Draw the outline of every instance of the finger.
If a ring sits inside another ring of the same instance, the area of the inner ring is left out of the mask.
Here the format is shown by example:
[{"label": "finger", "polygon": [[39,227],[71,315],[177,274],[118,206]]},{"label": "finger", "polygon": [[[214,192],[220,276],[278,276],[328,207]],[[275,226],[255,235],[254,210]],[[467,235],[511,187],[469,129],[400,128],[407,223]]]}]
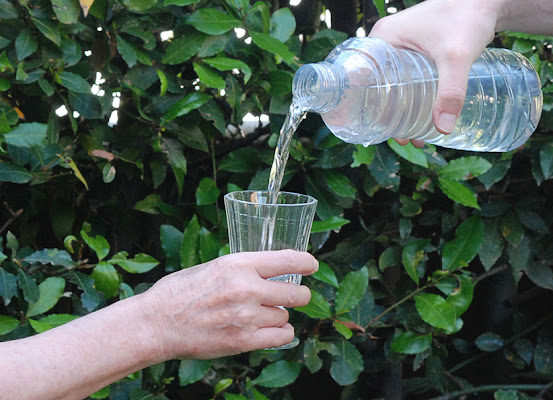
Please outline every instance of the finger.
[{"label": "finger", "polygon": [[457,119],[462,110],[466,93],[469,73],[473,60],[465,55],[460,54],[456,55],[452,55],[437,62],[438,74],[439,78],[437,94],[433,112],[433,121],[437,130],[445,134],[451,133],[455,127]]},{"label": "finger", "polygon": [[267,306],[283,306],[288,308],[292,308],[304,306],[308,304],[311,297],[311,293],[308,287],[302,285],[298,285],[282,282],[267,281],[264,286],[266,288],[260,298],[261,304]]},{"label": "finger", "polygon": [[256,319],[259,328],[274,327],[280,327],[284,325],[288,322],[289,316],[288,311],[283,308],[272,306],[262,306],[262,311]]},{"label": "finger", "polygon": [[425,142],[421,140],[412,139],[411,141],[414,147],[419,148],[421,148],[425,146]]},{"label": "finger", "polygon": [[399,145],[404,146],[408,144],[409,143],[409,139],[404,139],[394,138],[394,139]]},{"label": "finger", "polygon": [[302,252],[291,250],[280,250],[276,251],[248,252],[232,254],[226,257],[234,257],[233,262],[244,265],[253,265],[261,277],[265,279],[285,274],[293,274],[310,275],[314,273],[318,270],[318,262],[312,255],[306,252]]},{"label": "finger", "polygon": [[289,322],[280,327],[270,327],[258,329],[251,337],[250,342],[251,346],[250,350],[265,349],[285,345],[291,343],[294,339],[295,335],[293,326]]}]

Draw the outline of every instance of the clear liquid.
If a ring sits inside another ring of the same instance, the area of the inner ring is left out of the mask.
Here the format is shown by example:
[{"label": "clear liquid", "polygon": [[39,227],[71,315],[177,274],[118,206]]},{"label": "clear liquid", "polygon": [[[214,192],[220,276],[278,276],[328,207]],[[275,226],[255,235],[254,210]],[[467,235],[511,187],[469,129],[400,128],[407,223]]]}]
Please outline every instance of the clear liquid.
[{"label": "clear liquid", "polygon": [[[277,204],[278,200],[278,194],[280,190],[285,170],[285,168],[289,155],[291,140],[294,134],[307,112],[307,108],[292,103],[279,134],[272,165],[270,172],[268,186],[268,193],[266,201],[267,204]],[[266,250],[271,250],[276,214],[276,207],[270,208],[268,218],[264,223],[263,234],[261,241],[261,249]]]}]

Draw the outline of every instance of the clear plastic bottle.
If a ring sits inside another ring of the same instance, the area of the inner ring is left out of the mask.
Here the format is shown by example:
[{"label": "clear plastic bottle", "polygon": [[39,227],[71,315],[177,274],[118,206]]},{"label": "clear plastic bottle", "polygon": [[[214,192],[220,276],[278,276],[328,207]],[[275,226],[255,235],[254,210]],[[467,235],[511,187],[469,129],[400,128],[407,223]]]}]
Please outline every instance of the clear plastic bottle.
[{"label": "clear plastic bottle", "polygon": [[487,49],[472,66],[463,110],[452,133],[448,135],[441,134],[434,127],[432,121],[432,110],[436,94],[438,79],[436,66],[432,61],[419,53],[395,48],[380,39],[367,37],[349,39],[336,47],[323,62],[303,65],[296,73],[293,83],[294,105],[319,113],[330,130],[345,142],[367,145],[380,143],[390,138],[418,139],[440,146],[464,150],[497,152],[515,149],[527,141],[536,128],[542,111],[543,99],[539,77],[532,65],[525,57],[512,51],[500,49]]}]

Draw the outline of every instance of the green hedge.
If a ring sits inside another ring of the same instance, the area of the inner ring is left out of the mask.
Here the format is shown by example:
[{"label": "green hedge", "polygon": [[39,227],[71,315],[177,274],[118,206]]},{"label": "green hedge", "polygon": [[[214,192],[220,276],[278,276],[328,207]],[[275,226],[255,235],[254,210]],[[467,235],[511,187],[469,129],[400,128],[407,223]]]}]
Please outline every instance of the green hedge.
[{"label": "green hedge", "polygon": [[[146,289],[164,274],[212,259],[229,251],[222,195],[238,188],[265,188],[278,132],[290,103],[292,74],[302,63],[322,60],[347,34],[319,27],[316,34],[299,33],[291,9],[262,1],[230,0],[72,0],[0,1],[0,340],[11,340],[44,331]],[[540,128],[523,148],[504,154],[480,154],[434,148],[399,147],[394,141],[366,148],[345,144],[332,136],[317,115],[308,115],[293,141],[283,189],[314,195],[319,201],[310,250],[321,262],[320,272],[304,280],[313,293],[311,304],[291,312],[291,320],[302,343],[296,350],[258,352],[210,361],[169,361],[140,371],[95,394],[93,398],[128,399],[223,398],[227,400],[308,398],[395,399],[400,391],[412,398],[426,399],[452,393],[446,400],[469,392],[495,393],[495,399],[526,399],[538,395],[553,378],[553,329],[551,322],[553,189],[553,112],[553,59],[549,45],[553,38],[502,32],[493,44],[515,49],[529,57],[540,73],[546,97]],[[243,136],[239,126],[245,114],[270,114],[270,125],[260,124]],[[239,38],[234,28],[243,28],[247,33]],[[374,1],[384,12],[384,1]]]}]

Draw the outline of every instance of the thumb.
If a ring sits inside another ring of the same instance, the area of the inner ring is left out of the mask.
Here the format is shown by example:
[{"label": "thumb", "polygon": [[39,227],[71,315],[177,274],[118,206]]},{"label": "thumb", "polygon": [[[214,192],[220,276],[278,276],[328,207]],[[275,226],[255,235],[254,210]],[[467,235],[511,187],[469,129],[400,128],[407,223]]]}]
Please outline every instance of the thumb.
[{"label": "thumb", "polygon": [[436,99],[433,110],[433,123],[438,131],[445,134],[449,134],[454,130],[457,119],[463,108],[468,82],[468,77],[472,64],[466,63],[467,60],[451,59],[451,58],[437,63],[438,75],[439,79]]}]

